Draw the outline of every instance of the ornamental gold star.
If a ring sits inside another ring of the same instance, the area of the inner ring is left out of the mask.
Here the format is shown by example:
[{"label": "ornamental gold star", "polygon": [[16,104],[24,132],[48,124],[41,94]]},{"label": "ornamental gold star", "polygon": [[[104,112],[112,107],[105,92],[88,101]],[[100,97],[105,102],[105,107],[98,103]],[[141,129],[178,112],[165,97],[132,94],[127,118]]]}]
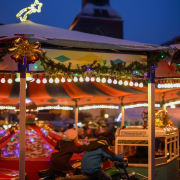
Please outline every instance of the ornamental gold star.
[{"label": "ornamental gold star", "polygon": [[[44,5],[38,1],[40,0],[35,0],[33,5],[32,3],[31,6],[23,9],[20,11],[19,12],[16,16],[16,17],[22,21],[26,21],[28,17],[30,14],[38,12],[39,14],[41,11],[41,7]],[[25,13],[23,17],[22,18],[23,13]],[[37,4],[38,6],[36,10],[36,8]]]}]

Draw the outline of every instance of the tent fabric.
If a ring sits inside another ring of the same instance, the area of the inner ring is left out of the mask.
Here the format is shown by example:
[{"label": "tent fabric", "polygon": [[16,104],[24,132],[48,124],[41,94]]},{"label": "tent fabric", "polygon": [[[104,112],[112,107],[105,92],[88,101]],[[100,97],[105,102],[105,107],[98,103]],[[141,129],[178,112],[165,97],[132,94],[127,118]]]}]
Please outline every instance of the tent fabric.
[{"label": "tent fabric", "polygon": [[[38,105],[36,106],[43,105],[54,105],[52,104],[74,105],[73,99],[81,98],[80,104],[97,104],[101,103],[110,104],[119,104],[120,102],[118,99],[123,96],[125,97],[125,102],[146,101],[147,97],[148,88],[146,83],[144,83],[144,88],[126,86],[122,85],[117,85],[105,83],[89,82],[73,82],[57,83],[59,84],[53,83],[42,84],[44,83],[37,84],[34,80],[34,82],[28,82],[26,92],[27,98],[32,100]],[[0,96],[0,105],[7,104],[16,105],[19,100],[20,83],[15,81],[11,84],[5,83],[0,83],[0,89],[1,87]],[[159,97],[162,92],[168,92],[166,93],[172,92],[172,90],[166,89],[155,89],[156,97],[157,101],[159,101]],[[172,97],[173,99],[175,95],[179,96],[178,90]],[[42,81],[41,77],[40,78]]]},{"label": "tent fabric", "polygon": [[27,21],[14,24],[4,25],[0,26],[0,37],[5,38],[9,37],[11,38],[14,36],[20,36],[25,34],[29,34],[29,36],[34,37],[35,41],[40,39],[45,42],[48,43],[56,45],[67,46],[79,48],[89,48],[104,49],[125,50],[147,51],[160,50],[169,50],[169,47],[163,47],[161,46],[142,43],[130,41],[119,39],[101,36],[74,31],[63,29],[34,23],[28,19]]}]

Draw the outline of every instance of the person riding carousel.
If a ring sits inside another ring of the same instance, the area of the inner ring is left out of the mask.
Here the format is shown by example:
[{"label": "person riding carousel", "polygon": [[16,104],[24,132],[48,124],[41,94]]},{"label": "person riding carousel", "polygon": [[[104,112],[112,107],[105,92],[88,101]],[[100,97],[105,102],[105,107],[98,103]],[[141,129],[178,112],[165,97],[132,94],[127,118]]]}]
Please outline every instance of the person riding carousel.
[{"label": "person riding carousel", "polygon": [[80,146],[76,146],[76,145],[78,142],[78,135],[75,129],[70,129],[65,132],[66,137],[64,139],[60,140],[58,140],[53,152],[50,159],[50,169],[57,171],[60,171],[64,173],[64,176],[72,176],[74,172],[74,170],[72,166],[70,165],[69,161],[74,153],[81,153],[85,151],[87,146],[85,145]]},{"label": "person riding carousel", "polygon": [[117,161],[121,162],[123,161],[127,161],[127,158],[123,158],[123,157],[116,154],[109,150],[108,145],[109,147],[109,142],[107,138],[100,135],[97,141],[91,141],[89,145],[87,146],[81,162],[81,172],[86,174],[93,178],[93,180],[97,178],[99,179],[108,180],[112,180],[111,176],[100,169],[104,158],[110,159],[112,161]]}]

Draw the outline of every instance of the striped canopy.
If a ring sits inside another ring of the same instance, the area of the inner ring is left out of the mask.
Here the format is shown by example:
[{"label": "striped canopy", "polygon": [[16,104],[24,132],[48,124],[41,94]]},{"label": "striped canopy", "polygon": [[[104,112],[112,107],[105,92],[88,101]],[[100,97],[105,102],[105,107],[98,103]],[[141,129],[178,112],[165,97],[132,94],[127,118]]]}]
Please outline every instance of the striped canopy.
[{"label": "striped canopy", "polygon": [[[140,88],[141,87],[133,87],[115,84],[111,84],[98,82],[76,82],[52,83],[43,84],[43,83],[38,84],[34,81],[35,82],[28,82],[26,91],[27,97],[35,102],[37,106],[46,105],[67,105],[71,106],[75,104],[73,100],[79,98],[79,105],[98,104],[120,104],[120,97],[124,96],[124,104],[143,102],[148,102],[148,96],[147,94],[148,90],[147,85],[144,81],[144,87]],[[0,105],[15,105],[19,102],[20,83],[13,80],[13,84],[4,83],[0,83]],[[155,89],[156,97],[156,103],[160,102],[162,92],[166,92],[165,100],[174,99],[179,97],[180,93],[179,89],[172,90],[166,89]],[[8,75],[5,76],[6,81],[9,79]],[[38,77],[42,80],[42,76]],[[0,75],[0,78],[2,78],[2,75]]]}]

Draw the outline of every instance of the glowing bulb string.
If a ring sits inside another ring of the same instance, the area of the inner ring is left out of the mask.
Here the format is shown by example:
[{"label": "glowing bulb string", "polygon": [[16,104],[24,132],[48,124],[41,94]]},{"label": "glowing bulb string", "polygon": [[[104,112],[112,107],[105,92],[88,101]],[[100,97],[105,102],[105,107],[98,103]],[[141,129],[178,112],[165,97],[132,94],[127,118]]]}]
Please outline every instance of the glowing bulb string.
[{"label": "glowing bulb string", "polygon": [[[61,75],[52,76],[40,74],[34,74],[26,81],[34,82],[34,80],[37,84],[44,83],[42,84],[51,83],[59,83],[72,82],[72,81],[76,83],[78,81],[82,83],[85,82],[94,82],[111,84],[128,86],[143,87],[143,80],[132,80],[132,77],[129,81],[129,79],[125,79],[117,78],[119,79],[108,77],[99,77],[91,76],[92,77],[85,76],[87,77],[80,76],[76,76],[69,78],[71,77],[65,77]],[[5,78],[5,77],[4,73],[0,79],[0,83],[3,83],[1,84],[8,82],[6,83],[12,84],[13,82],[13,80],[12,75],[9,75],[9,79]],[[15,77],[15,81],[18,82],[19,82],[17,77],[16,79]]]}]

